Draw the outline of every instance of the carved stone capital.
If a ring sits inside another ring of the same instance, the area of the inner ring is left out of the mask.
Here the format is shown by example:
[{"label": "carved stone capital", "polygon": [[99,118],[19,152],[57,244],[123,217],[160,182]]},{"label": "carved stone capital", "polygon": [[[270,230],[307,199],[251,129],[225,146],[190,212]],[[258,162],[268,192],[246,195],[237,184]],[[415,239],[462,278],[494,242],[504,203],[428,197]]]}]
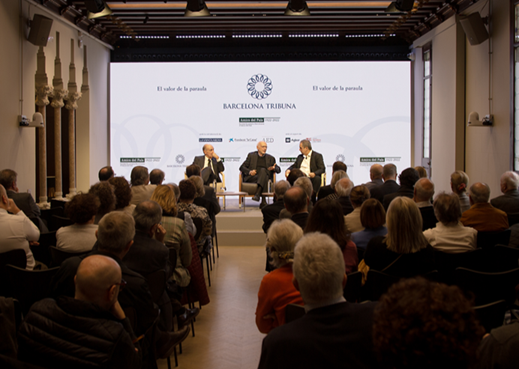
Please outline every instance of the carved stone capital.
[{"label": "carved stone capital", "polygon": [[52,99],[51,106],[54,108],[60,108],[64,106],[64,97],[68,95],[68,91],[64,90],[60,90],[54,89],[53,93],[52,94]]},{"label": "carved stone capital", "polygon": [[51,86],[47,85],[37,85],[35,90],[36,96],[36,100],[35,102],[37,106],[45,106],[49,104],[49,97],[52,93],[53,92],[53,88]]},{"label": "carved stone capital", "polygon": [[69,110],[74,110],[78,108],[77,102],[81,99],[82,93],[80,92],[69,92],[69,93],[66,98],[66,103],[65,108]]}]

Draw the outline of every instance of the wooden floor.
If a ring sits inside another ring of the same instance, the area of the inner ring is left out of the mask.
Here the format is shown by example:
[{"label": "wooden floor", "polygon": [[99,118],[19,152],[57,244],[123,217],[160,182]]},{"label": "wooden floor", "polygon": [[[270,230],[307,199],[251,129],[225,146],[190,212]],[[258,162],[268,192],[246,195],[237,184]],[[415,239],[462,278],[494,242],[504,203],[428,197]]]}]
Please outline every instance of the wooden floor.
[{"label": "wooden floor", "polygon": [[[242,247],[238,246],[219,246],[220,256],[213,267],[211,274],[212,285],[208,290],[211,302],[203,307],[195,323],[195,337],[189,336],[183,343],[183,353],[178,355],[179,369],[247,369],[257,368],[259,361],[262,340],[265,335],[259,332],[255,324],[255,312],[257,301],[257,294],[261,280],[265,273],[265,247],[253,246]],[[158,360],[159,369],[167,369],[167,360]],[[174,359],[172,355],[171,362],[174,368]]]}]

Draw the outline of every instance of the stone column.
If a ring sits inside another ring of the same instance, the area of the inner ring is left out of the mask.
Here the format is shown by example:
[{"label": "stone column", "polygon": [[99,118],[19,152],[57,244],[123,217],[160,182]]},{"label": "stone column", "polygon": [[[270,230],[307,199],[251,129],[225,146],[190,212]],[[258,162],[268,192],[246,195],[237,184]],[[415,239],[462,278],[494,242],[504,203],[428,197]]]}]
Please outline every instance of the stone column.
[{"label": "stone column", "polygon": [[70,182],[69,191],[66,198],[70,199],[75,196],[77,192],[76,185],[76,163],[75,158],[76,158],[75,135],[75,113],[78,106],[77,103],[81,96],[81,92],[77,92],[76,75],[76,71],[74,61],[74,39],[71,39],[71,61],[69,67],[69,71],[68,94],[66,98],[66,108],[69,112],[68,128],[69,134],[69,184]]},{"label": "stone column", "polygon": [[38,128],[38,142],[39,146],[38,155],[39,181],[39,206],[43,208],[49,208],[47,193],[47,159],[46,136],[46,107],[49,103],[49,96],[52,92],[52,87],[48,85],[48,81],[46,73],[45,60],[45,55],[43,50],[43,46],[40,46],[37,55],[37,68],[35,76],[35,103],[43,117],[43,127]]},{"label": "stone column", "polygon": [[62,180],[61,131],[61,109],[64,105],[63,99],[67,95],[67,91],[63,90],[63,81],[61,77],[61,70],[60,51],[59,44],[60,46],[59,32],[56,32],[56,52],[53,85],[53,90],[51,106],[54,108],[54,134],[55,168],[55,199],[63,199]]},{"label": "stone column", "polygon": [[90,131],[89,127],[90,123],[90,110],[89,87],[89,73],[87,63],[87,46],[83,44],[83,63],[82,74],[81,95],[82,93],[81,102],[76,111],[76,135],[81,138],[76,143],[76,150],[78,154],[76,159],[77,175],[77,180],[76,184],[77,188],[86,191],[90,186]]}]

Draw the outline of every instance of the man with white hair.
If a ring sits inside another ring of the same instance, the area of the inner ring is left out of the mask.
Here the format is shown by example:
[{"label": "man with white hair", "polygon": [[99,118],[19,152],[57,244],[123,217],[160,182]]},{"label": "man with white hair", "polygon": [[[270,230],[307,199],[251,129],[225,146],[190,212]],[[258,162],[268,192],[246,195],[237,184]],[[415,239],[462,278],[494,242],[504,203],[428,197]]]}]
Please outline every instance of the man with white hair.
[{"label": "man with white hair", "polygon": [[322,187],[321,186],[317,195],[317,199],[318,201],[330,195],[335,193],[335,189],[334,186],[337,180],[344,177],[345,176],[341,176],[334,181],[333,179],[334,179],[336,173],[341,172],[345,175],[347,171],[347,166],[344,162],[340,161],[337,161],[333,163],[332,168],[332,180],[330,185],[326,185]]},{"label": "man with white hair", "polygon": [[416,183],[414,189],[413,200],[417,205],[420,211],[422,217],[423,223],[422,231],[426,231],[424,230],[435,228],[438,221],[435,215],[434,209],[431,200],[434,194],[434,183],[427,178],[420,178]]},{"label": "man with white hair", "polygon": [[293,274],[295,287],[299,290],[304,301],[306,314],[302,317],[273,330],[263,340],[259,369],[294,368],[337,368],[341,367],[364,368],[378,368],[372,345],[372,318],[376,303],[355,304],[346,301],[343,296],[343,289],[347,280],[344,262],[340,248],[327,234],[311,233],[302,238],[297,244],[294,253]]},{"label": "man with white hair", "polygon": [[502,231],[509,228],[508,218],[506,213],[501,210],[495,208],[489,203],[490,189],[486,183],[476,182],[470,188],[469,193],[469,197],[471,205],[470,209],[462,213],[461,222],[464,226],[473,228],[480,232]]},{"label": "man with white hair", "polygon": [[353,212],[353,207],[350,201],[350,193],[354,186],[354,184],[350,179],[346,177],[341,179],[336,183],[335,188],[336,193],[338,196],[337,200],[341,206],[343,211],[343,215],[345,216]]},{"label": "man with white hair", "polygon": [[507,171],[501,176],[500,183],[500,188],[503,195],[497,197],[491,200],[490,202],[492,206],[503,211],[508,214],[519,213],[519,193],[518,189],[519,183],[519,175],[512,171]]}]

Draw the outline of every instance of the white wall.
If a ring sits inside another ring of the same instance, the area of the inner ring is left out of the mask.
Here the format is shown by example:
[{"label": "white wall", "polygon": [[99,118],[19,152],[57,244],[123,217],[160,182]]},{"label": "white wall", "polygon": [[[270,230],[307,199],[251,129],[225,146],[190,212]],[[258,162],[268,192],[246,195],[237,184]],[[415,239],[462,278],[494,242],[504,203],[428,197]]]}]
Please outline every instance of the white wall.
[{"label": "white wall", "polygon": [[[450,174],[455,170],[463,170],[470,176],[470,183],[482,181],[488,183],[491,188],[491,198],[499,195],[499,178],[504,171],[509,170],[510,154],[510,65],[509,2],[502,0],[493,0],[493,66],[492,71],[494,128],[465,127],[469,112],[474,111],[479,112],[480,118],[489,113],[488,102],[489,71],[488,66],[488,41],[473,47],[466,41],[461,27],[456,18],[451,18],[414,42],[413,47],[418,48],[432,41],[432,90],[432,179],[436,187],[436,192],[449,190]],[[415,100],[423,99],[421,86],[415,83],[414,90]],[[415,112],[414,117],[415,130],[421,129],[422,117]],[[417,61],[413,64],[415,76],[421,75],[422,63]],[[483,4],[479,3],[467,10],[466,14],[481,10]],[[483,17],[488,14],[488,6],[480,13]],[[414,139],[419,142],[422,137],[415,135]],[[421,158],[415,157],[414,162],[418,164]]]},{"label": "white wall", "polygon": [[[36,54],[39,48],[26,41],[28,32],[27,19],[31,19],[36,13],[51,17],[48,13],[23,0],[0,1],[0,31],[2,35],[2,63],[0,67],[0,80],[4,83],[0,95],[0,108],[2,112],[0,143],[0,169],[11,168],[19,173],[18,184],[21,191],[31,190],[35,197],[36,169],[36,128],[18,128],[17,117],[20,113],[20,94],[22,90],[23,109],[21,113],[31,118],[35,110],[35,90]],[[90,143],[87,152],[78,153],[78,163],[81,155],[90,155],[90,167],[78,167],[78,180],[81,176],[85,179],[77,185],[79,190],[88,190],[89,185],[96,182],[98,169],[108,163],[108,82],[109,48],[87,36],[83,36],[84,43],[88,48],[88,66],[90,73],[90,123],[88,128]],[[57,30],[60,34],[60,57],[62,65],[62,76],[65,88],[69,80],[70,46],[71,39],[75,40],[75,56],[76,78],[79,90],[82,82],[83,50],[77,48],[78,30],[55,18],[49,36],[55,36]],[[54,61],[56,49],[55,38],[44,49],[46,56],[46,74],[51,85],[54,74]],[[20,18],[20,5],[23,10]],[[77,142],[83,139],[78,135]]]}]

